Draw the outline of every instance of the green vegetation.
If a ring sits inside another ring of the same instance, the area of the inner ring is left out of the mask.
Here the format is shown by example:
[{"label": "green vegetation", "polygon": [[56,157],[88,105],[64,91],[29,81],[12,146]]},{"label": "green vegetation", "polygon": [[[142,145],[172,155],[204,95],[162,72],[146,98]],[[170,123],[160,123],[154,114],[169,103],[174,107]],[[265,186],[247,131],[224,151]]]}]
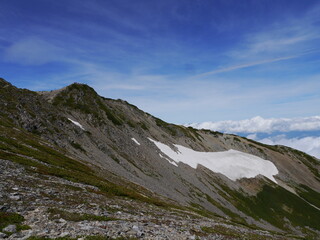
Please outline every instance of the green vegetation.
[{"label": "green vegetation", "polygon": [[266,185],[263,188],[256,196],[248,196],[236,191],[232,190],[222,184],[221,186],[223,190],[219,193],[231,202],[241,211],[257,220],[262,219],[281,229],[288,230],[284,218],[286,218],[295,226],[303,227],[308,226],[315,229],[320,230],[318,219],[320,219],[320,211],[311,206],[297,196],[281,187],[277,186],[273,187]]},{"label": "green vegetation", "polygon": [[85,114],[92,114],[100,124],[103,123],[102,116],[102,112],[104,112],[109,120],[116,125],[122,125],[123,121],[116,115],[114,111],[106,106],[96,92],[90,87],[86,85],[82,84],[72,84],[62,91],[55,97],[53,101],[53,105],[61,105],[69,108],[76,109]]},{"label": "green vegetation", "polygon": [[135,128],[136,128],[136,124],[132,121],[128,120],[126,120],[126,123],[130,126],[128,127]]},{"label": "green vegetation", "polygon": [[176,136],[177,134],[177,133],[176,129],[175,129],[173,124],[171,124],[167,123],[162,120],[158,118],[154,118],[157,126],[158,126],[165,129],[167,131],[173,136]]},{"label": "green vegetation", "polygon": [[[254,140],[243,137],[241,138],[243,138],[250,142],[255,144],[256,145],[263,147],[276,152],[283,153],[282,150],[282,148],[280,146],[276,145],[272,146],[274,145],[269,145],[254,141]],[[255,146],[251,144],[251,146],[255,147],[257,146]]]},{"label": "green vegetation", "polygon": [[0,212],[0,231],[7,226],[11,224],[13,224],[17,225],[17,230],[23,230],[27,227],[26,225],[22,225],[20,224],[24,221],[24,217],[16,213],[9,213],[1,211]]},{"label": "green vegetation", "polygon": [[120,161],[116,156],[112,155],[110,156],[112,160],[113,159],[115,162],[120,163]]},{"label": "green vegetation", "polygon": [[[96,105],[97,97],[97,93],[90,87],[86,85],[82,84],[72,84],[58,94],[57,95],[53,100],[53,105],[61,105],[72,108],[77,109],[82,112],[86,114],[91,114],[95,115],[97,114],[92,107]],[[78,97],[79,91],[81,94],[81,102]]]},{"label": "green vegetation", "polygon": [[214,137],[223,136],[223,133],[216,131],[214,131],[206,129],[202,129],[199,131],[203,132],[213,135]]},{"label": "green vegetation", "polygon": [[196,141],[197,138],[200,142],[202,137],[197,131],[198,131],[198,130],[191,127],[187,127],[186,129],[186,127],[177,125],[176,127],[177,127],[183,132],[185,136],[190,138],[194,141]]},{"label": "green vegetation", "polygon": [[139,122],[140,127],[145,130],[148,130],[148,125],[147,127],[146,123],[142,122]]},{"label": "green vegetation", "polygon": [[283,147],[287,149],[288,149],[292,152],[301,157],[307,160],[311,163],[315,165],[320,166],[320,162],[313,157],[303,152],[296,149],[295,149],[288,147]]},{"label": "green vegetation", "polygon": [[27,225],[18,225],[17,227],[17,231],[20,231],[27,230],[31,229],[31,227]]},{"label": "green vegetation", "polygon": [[229,209],[223,206],[218,202],[213,199],[208,195],[206,195],[206,197],[207,201],[218,208],[222,211],[228,216],[235,222],[237,222],[244,225],[247,225],[245,221],[237,214],[233,212]]},{"label": "green vegetation", "polygon": [[43,237],[31,236],[33,237],[29,237],[27,240],[54,240],[52,239],[57,240],[76,240],[79,238],[64,237],[53,238]]},{"label": "green vegetation", "polygon": [[[40,164],[45,170],[45,166],[39,163],[39,161],[44,163],[52,165],[52,169],[59,167],[63,169],[67,169],[70,171],[75,171],[85,173],[93,173],[93,171],[87,166],[64,155],[65,151],[61,149],[56,150],[50,147],[46,144],[39,138],[36,138],[33,134],[31,137],[29,133],[22,131],[15,131],[13,128],[9,133],[7,129],[6,136],[0,135],[0,156],[4,157],[4,159],[13,160],[16,162],[31,166],[40,167]],[[33,159],[39,160],[37,162]],[[28,160],[25,158],[30,158]]]},{"label": "green vegetation", "polygon": [[298,150],[287,147],[282,147],[285,149],[289,152],[295,153],[293,154],[299,157],[297,158],[306,165],[309,169],[317,178],[320,182],[320,162],[313,157],[305,153]]},{"label": "green vegetation", "polygon": [[100,216],[89,214],[82,214],[73,212],[69,212],[64,210],[53,208],[52,208],[48,210],[51,219],[58,219],[62,218],[69,221],[75,221],[75,222],[87,220],[88,221],[112,221],[117,220],[116,218],[112,218],[104,216]]},{"label": "green vegetation", "polygon": [[124,237],[120,237],[114,238],[103,236],[88,236],[84,239],[87,240],[107,240],[111,239],[116,240],[139,240],[136,238],[128,237],[130,238]]},{"label": "green vegetation", "polygon": [[115,125],[121,125],[123,124],[123,120],[116,115],[114,111],[109,108],[104,104],[103,103],[99,98],[98,101],[97,101],[100,108],[101,109],[104,111],[108,119],[112,121]]},{"label": "green vegetation", "polygon": [[234,141],[241,142],[241,141],[238,137],[234,137]]},{"label": "green vegetation", "polygon": [[188,204],[192,207],[187,207],[187,209],[192,211],[202,216],[210,218],[220,217],[220,216],[216,214],[205,209],[200,205],[196,203],[195,203],[192,202]]},{"label": "green vegetation", "polygon": [[193,140],[194,141],[196,141],[197,138],[200,142],[202,138],[200,134],[198,134],[197,130],[191,127],[186,127],[178,125],[172,124],[167,123],[160,119],[154,117],[154,119],[156,123],[157,126],[162,128],[166,130],[171,136],[184,136],[189,138]]},{"label": "green vegetation", "polygon": [[[117,237],[116,238],[114,237],[102,236],[98,235],[96,236],[90,236],[82,237],[86,240],[111,240],[109,239],[116,240],[137,240],[137,238]],[[41,237],[33,236],[31,237],[30,237],[26,240],[75,240],[79,239],[80,236],[75,238],[69,237],[61,237],[55,238]]]},{"label": "green vegetation", "polygon": [[82,149],[82,146],[78,143],[71,141],[70,143],[74,148],[79,150],[85,153],[86,153],[86,151],[83,147]]},{"label": "green vegetation", "polygon": [[297,191],[300,196],[307,201],[317,207],[320,208],[320,193],[312,189],[305,185],[300,185],[300,187]]},{"label": "green vegetation", "polygon": [[201,229],[203,232],[211,234],[211,233],[218,234],[222,235],[228,238],[233,238],[251,240],[266,240],[271,238],[268,236],[263,236],[255,233],[249,232],[239,232],[239,230],[234,229],[230,227],[226,227],[222,225],[216,225],[212,227],[203,226]]}]

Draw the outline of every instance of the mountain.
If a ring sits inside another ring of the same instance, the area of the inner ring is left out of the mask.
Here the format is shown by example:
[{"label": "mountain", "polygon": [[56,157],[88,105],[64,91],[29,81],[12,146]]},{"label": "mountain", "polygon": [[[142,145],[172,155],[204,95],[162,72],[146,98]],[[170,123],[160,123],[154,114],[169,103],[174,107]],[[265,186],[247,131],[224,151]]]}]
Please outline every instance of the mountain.
[{"label": "mountain", "polygon": [[40,239],[44,237],[71,239],[83,237],[90,239],[126,238],[169,239],[318,239],[320,235],[320,162],[315,158],[297,150],[283,146],[269,146],[243,137],[167,123],[141,110],[125,101],[105,98],[98,95],[93,88],[83,84],[75,83],[59,90],[38,92],[17,88],[0,78],[0,146],[1,176],[0,225],[0,237]]}]

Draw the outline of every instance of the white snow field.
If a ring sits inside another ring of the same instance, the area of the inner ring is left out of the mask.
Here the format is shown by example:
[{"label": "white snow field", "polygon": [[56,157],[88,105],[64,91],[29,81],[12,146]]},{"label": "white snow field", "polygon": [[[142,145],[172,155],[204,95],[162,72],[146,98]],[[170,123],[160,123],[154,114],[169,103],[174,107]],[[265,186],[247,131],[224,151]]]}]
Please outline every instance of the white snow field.
[{"label": "white snow field", "polygon": [[83,130],[85,131],[85,130],[81,124],[80,123],[73,120],[69,118],[67,119],[72,122],[74,124],[79,127]]},{"label": "white snow field", "polygon": [[131,138],[133,142],[134,142],[138,145],[140,145],[140,144],[135,138]]},{"label": "white snow field", "polygon": [[266,177],[276,183],[274,176],[278,174],[278,170],[274,164],[271,161],[265,160],[256,156],[238,151],[234,150],[230,150],[221,152],[201,152],[195,151],[189,148],[179,145],[174,145],[178,150],[177,152],[172,149],[167,145],[149,138],[162,152],[177,163],[182,162],[192,167],[193,168],[197,168],[198,164],[199,164],[209,169],[214,172],[223,174],[230,179],[234,181],[238,179],[245,178],[251,178],[255,177],[260,174]]}]

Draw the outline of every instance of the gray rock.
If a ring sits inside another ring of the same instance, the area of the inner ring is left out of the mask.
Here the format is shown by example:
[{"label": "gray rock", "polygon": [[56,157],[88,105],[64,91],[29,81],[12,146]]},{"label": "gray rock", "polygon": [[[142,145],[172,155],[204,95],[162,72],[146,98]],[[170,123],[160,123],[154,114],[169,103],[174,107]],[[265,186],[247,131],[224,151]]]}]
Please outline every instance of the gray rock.
[{"label": "gray rock", "polygon": [[17,225],[8,225],[7,227],[3,228],[3,231],[13,233],[17,231],[16,226]]},{"label": "gray rock", "polygon": [[139,231],[139,227],[135,225],[132,227],[132,231],[133,230],[138,232]]},{"label": "gray rock", "polygon": [[91,230],[93,227],[89,225],[81,224],[79,224],[81,230]]},{"label": "gray rock", "polygon": [[0,232],[0,238],[4,238],[8,236],[4,233]]},{"label": "gray rock", "polygon": [[60,219],[59,218],[57,222],[60,223],[66,223],[67,221],[65,219],[61,218]]},{"label": "gray rock", "polygon": [[68,232],[64,232],[60,234],[60,237],[65,237],[70,235],[70,233]]},{"label": "gray rock", "polygon": [[1,207],[0,205],[0,210],[5,212],[6,211],[10,208],[9,207],[8,205],[2,205]]},{"label": "gray rock", "polygon": [[130,236],[136,236],[137,233],[135,232],[137,231],[131,230],[126,233]]},{"label": "gray rock", "polygon": [[28,230],[20,232],[24,234],[25,235],[21,238],[22,240],[30,238],[32,236],[33,232],[32,230]]},{"label": "gray rock", "polygon": [[9,198],[16,201],[20,200],[20,196],[15,195],[11,195],[10,197],[9,195]]}]

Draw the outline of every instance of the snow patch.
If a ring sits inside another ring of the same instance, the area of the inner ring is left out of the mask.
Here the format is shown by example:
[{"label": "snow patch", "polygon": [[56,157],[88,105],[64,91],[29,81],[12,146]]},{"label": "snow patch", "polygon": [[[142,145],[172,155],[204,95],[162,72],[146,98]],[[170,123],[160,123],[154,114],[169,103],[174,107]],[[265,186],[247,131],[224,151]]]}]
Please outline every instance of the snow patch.
[{"label": "snow patch", "polygon": [[220,173],[224,175],[230,179],[234,181],[238,179],[245,178],[251,178],[255,177],[260,174],[277,183],[273,176],[278,174],[278,170],[274,164],[271,161],[265,160],[256,156],[238,151],[232,149],[227,151],[221,152],[199,152],[183,146],[174,144],[178,151],[177,152],[173,150],[167,145],[149,138],[147,138],[151,141],[166,155],[177,163],[182,162],[196,169],[199,164],[209,169],[214,172]]},{"label": "snow patch", "polygon": [[131,138],[133,142],[134,142],[138,145],[140,145],[140,144],[135,138]]},{"label": "snow patch", "polygon": [[74,124],[79,127],[83,130],[85,130],[81,124],[80,123],[73,120],[69,118],[67,119],[72,122]]}]

